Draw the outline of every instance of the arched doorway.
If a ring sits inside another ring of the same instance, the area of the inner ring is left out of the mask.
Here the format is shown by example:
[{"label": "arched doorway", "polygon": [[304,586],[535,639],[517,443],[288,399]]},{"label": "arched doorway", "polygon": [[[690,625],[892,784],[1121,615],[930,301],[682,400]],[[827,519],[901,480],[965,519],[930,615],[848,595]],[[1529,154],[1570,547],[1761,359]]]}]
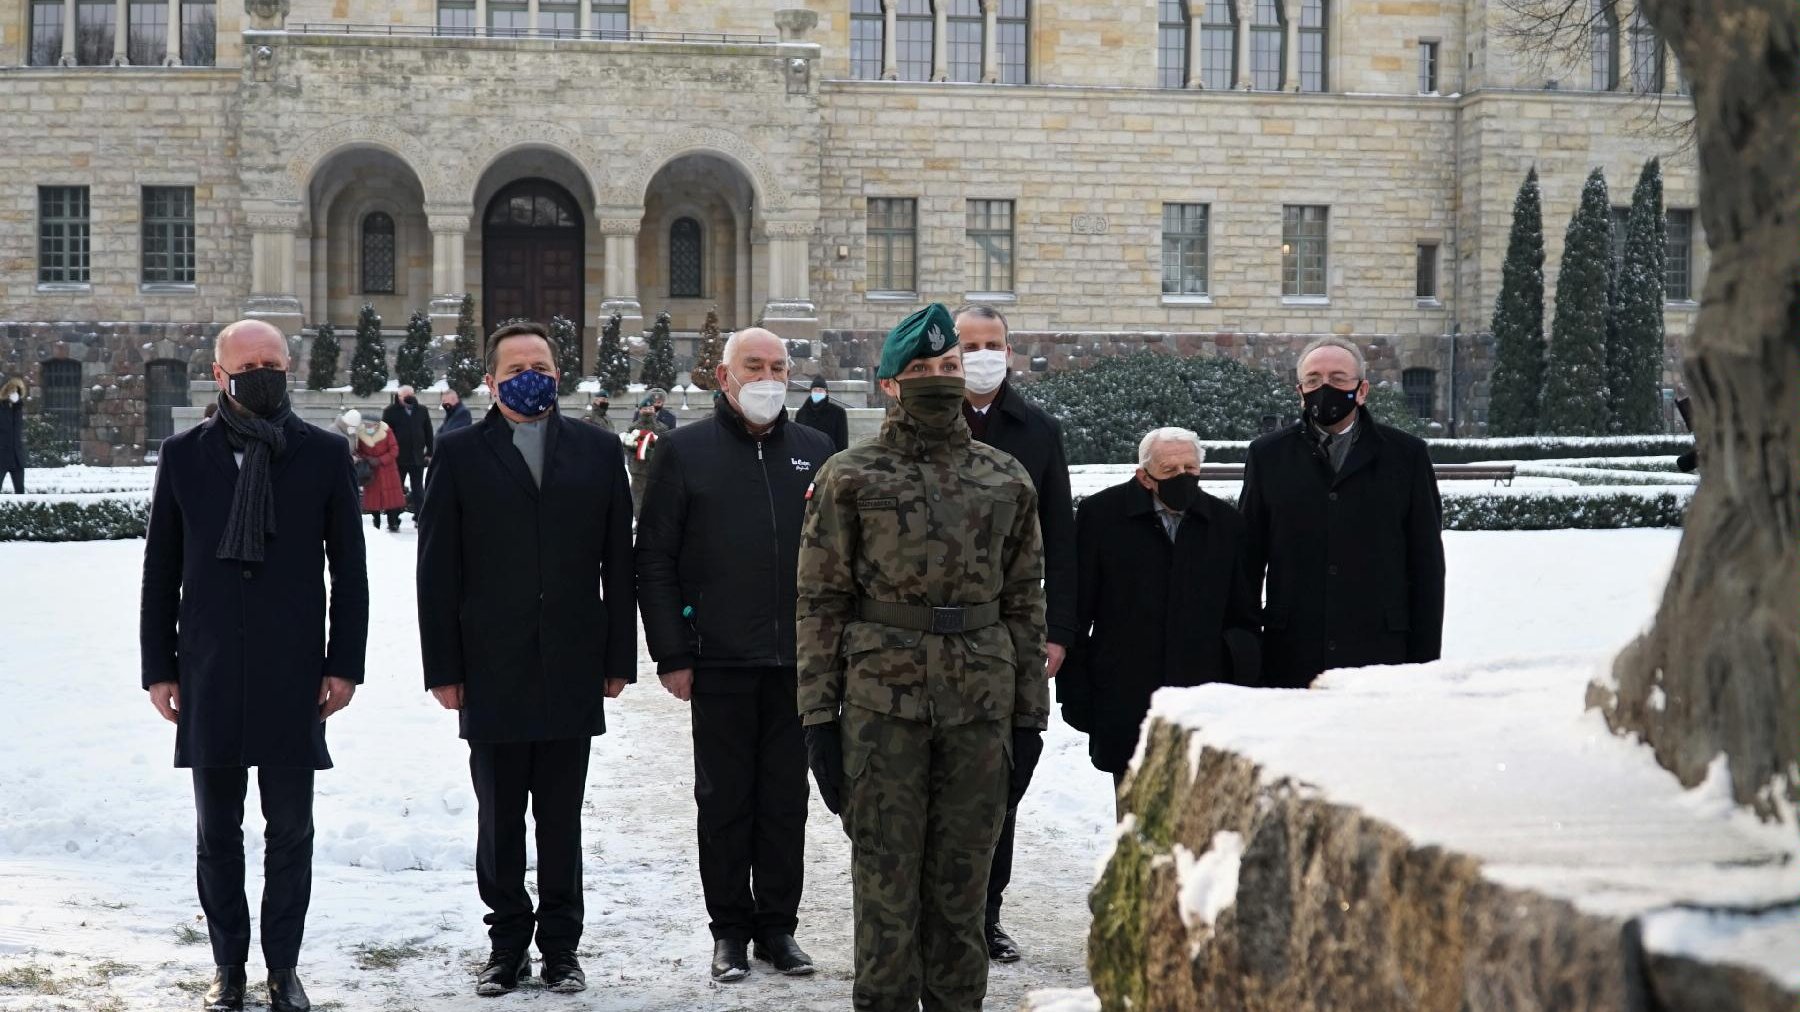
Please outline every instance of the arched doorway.
[{"label": "arched doorway", "polygon": [[543,178],[528,178],[507,184],[490,200],[482,218],[482,299],[485,330],[490,333],[504,320],[521,316],[547,325],[553,315],[568,317],[584,333],[584,231],[581,207],[564,187]]}]

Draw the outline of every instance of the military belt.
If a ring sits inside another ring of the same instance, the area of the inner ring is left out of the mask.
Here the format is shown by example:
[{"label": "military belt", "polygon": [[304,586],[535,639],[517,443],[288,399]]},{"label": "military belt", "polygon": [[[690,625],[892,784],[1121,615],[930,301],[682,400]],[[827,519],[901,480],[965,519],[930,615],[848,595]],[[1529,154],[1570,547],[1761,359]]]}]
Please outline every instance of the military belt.
[{"label": "military belt", "polygon": [[861,599],[858,611],[862,620],[940,635],[960,634],[995,624],[1000,620],[999,601],[991,601],[983,604],[940,607]]}]

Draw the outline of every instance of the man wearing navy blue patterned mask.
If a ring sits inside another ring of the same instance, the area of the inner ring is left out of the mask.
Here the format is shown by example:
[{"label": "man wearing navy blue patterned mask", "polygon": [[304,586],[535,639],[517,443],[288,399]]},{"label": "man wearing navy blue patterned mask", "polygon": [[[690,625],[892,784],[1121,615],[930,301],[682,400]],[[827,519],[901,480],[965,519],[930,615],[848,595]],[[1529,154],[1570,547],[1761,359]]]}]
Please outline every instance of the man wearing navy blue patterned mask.
[{"label": "man wearing navy blue patterned mask", "polygon": [[[419,524],[418,609],[426,687],[444,708],[457,711],[479,806],[477,877],[493,952],[476,980],[477,994],[504,995],[532,973],[529,949],[535,932],[545,989],[570,993],[586,988],[576,951],[583,927],[580,820],[592,736],[605,732],[604,703],[635,679],[636,628],[630,497],[620,442],[611,434],[558,413],[556,348],[545,328],[532,322],[500,327],[488,340],[486,381],[497,403],[480,423],[441,436],[436,447]],[[536,821],[538,884],[536,909],[525,884],[525,814],[528,803]]]}]

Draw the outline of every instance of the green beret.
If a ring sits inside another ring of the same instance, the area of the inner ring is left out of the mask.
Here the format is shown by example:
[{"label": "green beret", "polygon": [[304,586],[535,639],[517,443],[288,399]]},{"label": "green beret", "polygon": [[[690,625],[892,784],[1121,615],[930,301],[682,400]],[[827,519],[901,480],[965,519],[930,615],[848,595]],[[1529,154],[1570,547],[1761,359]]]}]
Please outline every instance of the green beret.
[{"label": "green beret", "polygon": [[895,379],[914,359],[936,357],[958,346],[953,317],[942,303],[932,303],[906,317],[887,334],[880,357],[877,379]]}]

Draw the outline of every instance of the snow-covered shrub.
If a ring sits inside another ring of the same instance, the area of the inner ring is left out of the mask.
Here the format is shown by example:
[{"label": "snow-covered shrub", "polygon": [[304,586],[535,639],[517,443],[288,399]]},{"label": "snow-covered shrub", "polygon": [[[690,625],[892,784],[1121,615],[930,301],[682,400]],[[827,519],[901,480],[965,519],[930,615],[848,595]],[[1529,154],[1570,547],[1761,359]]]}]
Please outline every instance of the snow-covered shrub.
[{"label": "snow-covered shrub", "polygon": [[144,537],[147,528],[149,496],[54,500],[32,497],[0,497],[0,541],[34,541],[49,542],[111,540]]}]

